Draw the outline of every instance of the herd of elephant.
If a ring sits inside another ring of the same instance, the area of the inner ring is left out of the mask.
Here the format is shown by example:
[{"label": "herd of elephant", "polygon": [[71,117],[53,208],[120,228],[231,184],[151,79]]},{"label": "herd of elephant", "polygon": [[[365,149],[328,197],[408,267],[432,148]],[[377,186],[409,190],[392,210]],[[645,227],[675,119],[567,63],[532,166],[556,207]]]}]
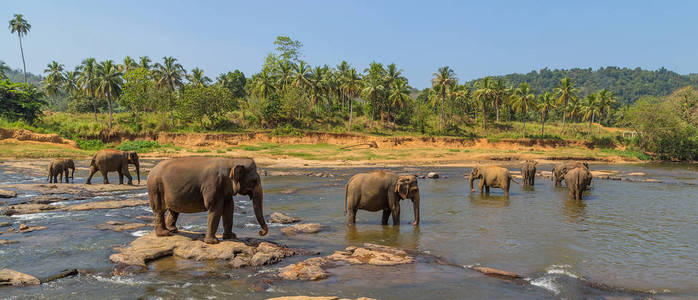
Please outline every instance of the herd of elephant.
[{"label": "herd of elephant", "polygon": [[[233,195],[246,195],[251,199],[256,219],[261,228],[258,235],[265,236],[269,231],[263,215],[263,190],[255,162],[249,158],[188,157],[171,159],[160,162],[151,170],[147,180],[148,197],[154,216],[154,229],[157,236],[169,236],[178,231],[176,223],[180,213],[207,212],[207,230],[204,243],[215,244],[219,242],[215,235],[222,217],[223,229],[222,239],[235,239],[236,235],[232,232],[234,210]],[[382,211],[382,224],[386,226],[391,216],[395,226],[400,224],[400,200],[409,199],[413,202],[414,216],[413,226],[420,223],[420,195],[416,175],[399,175],[383,169],[370,172],[357,174],[351,177],[345,186],[344,212],[347,217],[347,225],[354,225],[358,209],[370,211]],[[90,163],[90,173],[85,183],[89,185],[92,177],[98,170],[103,175],[104,183],[108,183],[107,173],[117,171],[122,185],[124,176],[128,177],[128,185],[133,183],[128,168],[129,163],[135,165],[140,185],[140,165],[137,153],[114,150],[101,150],[94,155]],[[570,197],[581,201],[583,191],[587,189],[591,182],[592,176],[586,163],[572,162],[555,166],[552,171],[552,177],[558,187],[564,179],[569,190]],[[479,180],[480,192],[489,193],[490,187],[502,189],[507,197],[512,177],[508,169],[497,166],[477,166],[472,169],[469,178],[471,192],[475,191],[473,187],[474,180]],[[56,182],[59,175],[68,182],[69,170],[75,171],[75,163],[69,159],[56,159],[49,166],[49,182]],[[524,186],[533,186],[535,181],[536,161],[527,161],[520,167]]]}]

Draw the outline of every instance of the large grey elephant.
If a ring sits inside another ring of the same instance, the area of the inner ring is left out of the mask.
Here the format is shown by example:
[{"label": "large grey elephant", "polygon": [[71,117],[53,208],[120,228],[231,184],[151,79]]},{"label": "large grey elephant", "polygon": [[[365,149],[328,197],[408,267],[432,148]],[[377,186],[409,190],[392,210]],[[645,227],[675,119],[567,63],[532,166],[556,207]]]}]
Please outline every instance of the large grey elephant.
[{"label": "large grey elephant", "polygon": [[582,195],[583,191],[587,189],[590,184],[593,177],[589,170],[583,167],[577,167],[565,172],[564,179],[568,188],[570,197],[576,200],[582,200]]},{"label": "large grey elephant", "polygon": [[[73,159],[55,159],[49,164],[48,171],[48,179],[49,183],[58,183],[58,177],[60,174],[60,182],[63,182],[63,178],[65,174],[65,182],[69,184],[69,177],[74,179],[75,165]],[[72,169],[72,172],[69,171]]]},{"label": "large grey elephant", "polygon": [[497,166],[477,166],[472,169],[469,177],[469,181],[471,192],[475,192],[473,185],[473,181],[480,178],[480,193],[486,192],[488,195],[490,191],[490,187],[501,188],[504,192],[505,196],[509,196],[510,181],[514,181],[508,169]]},{"label": "large grey elephant", "polygon": [[91,184],[91,180],[93,176],[97,171],[101,172],[105,184],[109,184],[108,177],[108,172],[115,171],[119,173],[119,184],[123,184],[123,179],[126,175],[129,185],[133,184],[131,175],[128,169],[128,165],[131,164],[135,165],[138,180],[138,184],[140,184],[140,165],[138,156],[135,151],[127,152],[110,149],[104,149],[106,150],[101,150],[95,153],[90,163],[90,173],[86,181],[86,184]]},{"label": "large grey elephant", "polygon": [[232,232],[234,207],[233,196],[239,194],[249,196],[252,201],[255,215],[258,222],[262,229],[258,234],[262,236],[267,235],[268,229],[263,214],[263,194],[261,182],[254,160],[247,158],[220,158],[191,157],[167,160],[160,163],[153,168],[148,176],[147,185],[149,200],[155,217],[154,228],[157,236],[168,236],[177,231],[176,223],[179,213],[185,213],[208,212],[207,225],[207,230],[204,242],[210,244],[215,244],[219,242],[215,235],[222,217],[224,231],[222,239],[233,239],[237,236]]},{"label": "large grey elephant", "polygon": [[521,165],[520,171],[521,169],[521,174],[523,178],[522,182],[524,187],[525,186],[534,186],[535,181],[536,169],[537,161],[527,160]]},{"label": "large grey elephant", "polygon": [[370,172],[357,174],[350,178],[345,188],[345,205],[344,214],[348,212],[347,225],[354,225],[356,221],[356,214],[359,209],[370,211],[377,211],[382,210],[382,224],[387,226],[389,217],[392,215],[393,225],[400,225],[400,205],[399,201],[408,198],[412,200],[414,212],[414,220],[413,225],[418,225],[420,220],[420,195],[416,176],[412,175],[398,175],[394,173],[382,170],[377,170]]},{"label": "large grey elephant", "polygon": [[552,170],[552,175],[551,179],[555,182],[555,186],[560,187],[561,183],[564,179],[564,175],[570,170],[577,167],[582,168],[586,168],[588,171],[588,164],[585,162],[567,162],[560,164],[556,165]]}]

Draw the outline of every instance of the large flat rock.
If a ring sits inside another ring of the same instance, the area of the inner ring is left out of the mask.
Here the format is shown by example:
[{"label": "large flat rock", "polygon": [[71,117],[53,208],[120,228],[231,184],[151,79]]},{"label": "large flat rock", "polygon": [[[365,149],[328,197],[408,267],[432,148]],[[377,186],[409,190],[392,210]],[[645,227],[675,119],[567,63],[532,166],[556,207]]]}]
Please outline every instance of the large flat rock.
[{"label": "large flat rock", "polygon": [[107,221],[106,223],[97,225],[94,228],[102,230],[110,230],[118,232],[137,229],[143,227],[148,226],[148,224],[140,223],[126,223],[118,221]]},{"label": "large flat rock", "polygon": [[10,216],[15,215],[30,214],[49,211],[55,210],[59,208],[59,206],[55,206],[46,204],[17,204],[15,205],[11,205],[0,208],[0,215]]},{"label": "large flat rock", "polygon": [[0,189],[0,198],[12,198],[16,197],[17,193],[14,191],[9,191]]},{"label": "large flat rock", "polygon": [[286,235],[309,234],[317,233],[323,230],[324,226],[320,224],[314,223],[304,223],[300,224],[297,224],[287,227],[281,229],[281,232]]},{"label": "large flat rock", "polygon": [[0,270],[0,286],[5,285],[21,286],[36,285],[40,284],[40,280],[33,276],[5,268],[5,269]]},{"label": "large flat rock", "polygon": [[83,211],[87,210],[108,209],[112,209],[145,205],[149,205],[149,201],[141,199],[127,199],[125,200],[120,200],[98,201],[90,202],[79,204],[71,205],[63,207],[63,210],[68,211]]}]

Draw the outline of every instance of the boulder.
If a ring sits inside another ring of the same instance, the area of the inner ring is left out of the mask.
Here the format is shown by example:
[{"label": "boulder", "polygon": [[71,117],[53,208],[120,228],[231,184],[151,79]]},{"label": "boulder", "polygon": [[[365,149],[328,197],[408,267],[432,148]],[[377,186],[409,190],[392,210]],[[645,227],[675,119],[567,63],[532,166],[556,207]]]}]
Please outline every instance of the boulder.
[{"label": "boulder", "polygon": [[278,276],[287,280],[299,280],[312,281],[324,279],[329,277],[329,273],[325,271],[322,267],[332,263],[328,258],[319,257],[310,258],[298,263],[290,265],[280,269]]},{"label": "boulder", "polygon": [[140,223],[126,223],[118,221],[108,221],[108,222],[94,226],[94,228],[101,230],[112,230],[118,232],[126,231],[148,226],[148,224]]},{"label": "boulder", "polygon": [[9,216],[15,215],[30,214],[42,212],[54,210],[60,207],[46,204],[18,204],[16,205],[12,205],[0,208],[0,215],[4,215]]},{"label": "boulder", "polygon": [[628,176],[647,176],[647,173],[641,172],[634,172],[626,174]]},{"label": "boulder", "polygon": [[137,206],[145,205],[149,205],[149,201],[140,199],[128,199],[126,200],[99,201],[98,201],[72,205],[64,207],[64,210],[69,211],[81,211],[103,209],[112,209]]},{"label": "boulder", "polygon": [[21,286],[36,285],[40,284],[40,280],[33,276],[5,268],[5,269],[0,270],[0,286],[5,285]]},{"label": "boulder", "polygon": [[300,221],[300,219],[295,217],[289,216],[282,213],[276,212],[275,212],[270,215],[269,223],[279,223],[284,224],[295,223]]},{"label": "boulder", "polygon": [[17,232],[14,228],[10,227],[7,231],[4,232],[0,232],[0,234],[19,233],[25,233],[46,229],[46,227],[44,226],[28,226],[25,224],[20,224],[19,230]]},{"label": "boulder", "polygon": [[242,253],[250,255],[254,252],[253,248],[241,242],[225,240],[217,244],[207,244],[200,240],[190,240],[190,241],[177,245],[174,249],[173,255],[180,257],[197,260],[229,259],[233,258],[238,254]]},{"label": "boulder", "polygon": [[435,172],[431,172],[427,173],[426,177],[432,179],[437,179],[439,178],[439,174]]},{"label": "boulder", "polygon": [[352,264],[367,264],[372,265],[387,266],[412,263],[416,261],[404,251],[396,248],[385,246],[365,243],[363,247],[348,247],[343,251],[337,251],[326,258],[331,260],[344,262]]},{"label": "boulder", "polygon": [[9,191],[0,189],[0,198],[12,198],[16,197],[17,193],[14,191]]},{"label": "boulder", "polygon": [[281,229],[281,232],[286,235],[307,234],[311,234],[320,232],[324,227],[323,225],[315,223],[304,223],[302,224],[297,224],[292,226],[286,227]]}]

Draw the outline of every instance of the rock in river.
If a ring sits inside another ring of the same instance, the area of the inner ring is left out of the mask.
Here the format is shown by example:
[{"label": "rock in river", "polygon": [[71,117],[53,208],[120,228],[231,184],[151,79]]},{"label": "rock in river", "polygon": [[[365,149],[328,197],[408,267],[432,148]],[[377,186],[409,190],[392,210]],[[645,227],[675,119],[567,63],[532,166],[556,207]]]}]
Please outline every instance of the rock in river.
[{"label": "rock in river", "polygon": [[5,285],[23,286],[32,285],[36,285],[40,284],[39,279],[33,276],[29,275],[9,269],[5,268],[5,269],[0,270],[0,286]]},{"label": "rock in river", "polygon": [[6,245],[11,244],[18,243],[18,241],[12,240],[0,239],[0,245]]},{"label": "rock in river", "polygon": [[432,179],[437,179],[439,178],[439,174],[435,172],[431,172],[427,173],[426,177]]},{"label": "rock in river", "polygon": [[305,234],[311,234],[319,232],[324,228],[324,226],[320,224],[314,223],[306,223],[302,224],[297,224],[292,226],[286,227],[281,229],[281,232],[286,235]]},{"label": "rock in river", "polygon": [[13,198],[17,195],[15,191],[9,191],[0,189],[0,198]]},{"label": "rock in river", "polygon": [[126,223],[118,221],[107,221],[106,223],[97,225],[95,227],[96,229],[105,230],[112,230],[118,232],[126,231],[148,226],[148,224],[140,223]]},{"label": "rock in river", "polygon": [[300,221],[300,219],[295,217],[289,216],[282,213],[276,212],[275,212],[270,215],[269,223],[279,223],[284,224],[295,223]]},{"label": "rock in river", "polygon": [[43,212],[57,209],[59,207],[51,205],[46,204],[19,204],[15,205],[12,205],[0,208],[0,215],[12,216],[13,215],[29,214]]},{"label": "rock in river", "polygon": [[136,199],[128,199],[124,200],[98,201],[85,203],[67,206],[63,210],[70,211],[80,211],[102,209],[111,209],[129,207],[145,205],[149,205],[148,200]]}]

